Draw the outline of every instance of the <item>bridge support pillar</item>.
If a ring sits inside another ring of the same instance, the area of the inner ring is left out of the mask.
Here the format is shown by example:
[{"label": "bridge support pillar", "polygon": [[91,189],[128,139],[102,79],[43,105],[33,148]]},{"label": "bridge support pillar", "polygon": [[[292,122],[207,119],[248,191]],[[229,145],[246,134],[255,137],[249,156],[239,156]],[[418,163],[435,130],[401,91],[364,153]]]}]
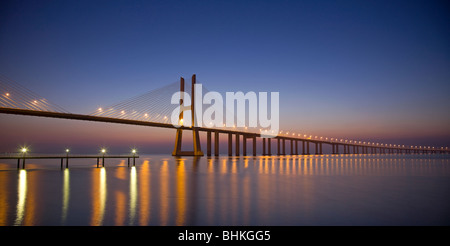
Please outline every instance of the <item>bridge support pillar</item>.
[{"label": "bridge support pillar", "polygon": [[240,155],[240,139],[239,134],[235,134],[235,155],[238,156]]},{"label": "bridge support pillar", "polygon": [[246,144],[247,140],[247,139],[246,135],[243,135],[243,156],[246,156],[247,154],[247,149],[246,151],[247,142]]},{"label": "bridge support pillar", "polygon": [[[182,136],[183,128],[181,127],[177,129],[174,150],[172,153],[173,156],[202,156],[204,155],[201,149],[199,134],[198,129],[194,126],[196,126],[195,115],[195,103],[191,103],[190,110],[191,108],[192,127],[193,139],[194,151],[181,151],[182,140]],[[195,73],[192,77],[192,83],[191,98],[192,102],[195,102],[195,91],[196,77]],[[184,78],[180,78],[180,92],[185,92],[185,87]],[[184,108],[184,99],[182,96],[180,99],[180,108]],[[183,110],[180,110],[179,118],[179,122],[182,122],[183,118]]]},{"label": "bridge support pillar", "polygon": [[211,131],[207,131],[207,156],[211,156]]},{"label": "bridge support pillar", "polygon": [[291,139],[291,155],[294,155],[294,141],[295,140]]},{"label": "bridge support pillar", "polygon": [[254,136],[253,139],[253,156],[256,156],[256,144],[257,146],[256,136]]},{"label": "bridge support pillar", "polygon": [[306,155],[310,155],[310,148],[309,141],[305,141],[306,143],[306,151],[307,149]]},{"label": "bridge support pillar", "polygon": [[298,155],[298,140],[295,140],[295,155]]},{"label": "bridge support pillar", "polygon": [[267,153],[270,157],[271,155],[271,138],[267,138],[268,145],[268,149]]},{"label": "bridge support pillar", "polygon": [[316,141],[315,144],[315,155],[318,155],[319,153],[318,147],[318,143]]},{"label": "bridge support pillar", "polygon": [[262,151],[263,149],[262,153],[264,157],[266,154],[266,138],[262,138]]},{"label": "bridge support pillar", "polygon": [[302,155],[305,155],[306,154],[305,147],[305,142],[306,141],[302,140]]},{"label": "bridge support pillar", "polygon": [[232,156],[232,133],[228,133],[228,156]]},{"label": "bridge support pillar", "polygon": [[282,151],[282,155],[286,155],[285,148],[285,140],[287,140],[283,138],[282,140],[283,146],[281,147],[283,147]]},{"label": "bridge support pillar", "polygon": [[280,140],[281,142],[280,138],[277,138],[277,155],[280,155]]},{"label": "bridge support pillar", "polygon": [[319,155],[323,155],[323,151],[322,148],[323,143],[320,143],[319,146]]},{"label": "bridge support pillar", "polygon": [[215,156],[218,156],[219,154],[219,132],[217,131],[215,132],[214,141],[214,152]]}]

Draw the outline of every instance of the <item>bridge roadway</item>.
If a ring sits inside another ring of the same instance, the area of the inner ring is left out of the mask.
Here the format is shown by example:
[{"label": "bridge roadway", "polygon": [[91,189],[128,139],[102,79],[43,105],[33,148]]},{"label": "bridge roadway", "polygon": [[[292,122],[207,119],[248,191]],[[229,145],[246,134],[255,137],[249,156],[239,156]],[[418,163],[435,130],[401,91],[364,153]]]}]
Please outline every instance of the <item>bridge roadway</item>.
[{"label": "bridge roadway", "polygon": [[[271,139],[277,140],[277,155],[286,155],[285,151],[286,141],[290,141],[290,155],[298,155],[298,142],[302,141],[302,155],[310,155],[310,143],[315,144],[315,154],[319,155],[323,154],[322,145],[327,144],[332,145],[332,154],[339,154],[339,147],[342,146],[344,154],[369,154],[417,153],[437,153],[448,154],[450,150],[447,149],[422,148],[394,146],[383,146],[343,142],[304,138],[293,136],[278,136],[271,138],[262,138],[263,142],[263,155],[272,155],[271,150]],[[178,128],[168,123],[162,123],[127,119],[113,118],[88,115],[43,111],[9,108],[0,108],[0,113],[8,114],[34,116],[54,118],[77,120],[133,125],[178,129]],[[243,131],[210,128],[204,127],[195,127],[199,131],[207,132],[207,155],[211,156],[212,152],[211,145],[212,133],[214,133],[214,155],[219,156],[219,134],[228,134],[228,155],[232,156],[232,136],[235,135],[235,155],[240,155],[240,150],[239,143],[242,135],[242,155],[247,156],[247,140],[251,139],[253,143],[253,155],[256,156],[256,138],[262,135],[258,133],[251,133]],[[184,130],[192,130],[192,127],[179,127]]]}]

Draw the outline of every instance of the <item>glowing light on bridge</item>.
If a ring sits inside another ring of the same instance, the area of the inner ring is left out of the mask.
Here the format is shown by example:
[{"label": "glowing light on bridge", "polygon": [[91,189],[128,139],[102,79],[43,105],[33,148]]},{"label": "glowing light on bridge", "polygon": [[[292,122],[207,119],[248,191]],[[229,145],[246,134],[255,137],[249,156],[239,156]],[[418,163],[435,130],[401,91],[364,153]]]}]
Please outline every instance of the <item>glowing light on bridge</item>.
[{"label": "glowing light on bridge", "polygon": [[8,93],[5,94],[7,97],[11,95]]}]

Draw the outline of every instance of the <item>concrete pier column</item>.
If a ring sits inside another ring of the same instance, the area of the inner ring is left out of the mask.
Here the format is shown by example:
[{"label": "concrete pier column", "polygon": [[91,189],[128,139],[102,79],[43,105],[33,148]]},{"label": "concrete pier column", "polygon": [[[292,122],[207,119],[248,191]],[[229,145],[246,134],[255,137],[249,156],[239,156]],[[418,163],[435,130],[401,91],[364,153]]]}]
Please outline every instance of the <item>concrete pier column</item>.
[{"label": "concrete pier column", "polygon": [[232,133],[228,133],[228,156],[232,156]]},{"label": "concrete pier column", "polygon": [[310,148],[309,143],[310,142],[306,141],[306,147],[307,153],[305,154],[310,155]]},{"label": "concrete pier column", "polygon": [[256,140],[256,136],[254,136],[253,139],[253,156],[256,156],[256,144],[257,146]]},{"label": "concrete pier column", "polygon": [[247,154],[246,145],[247,147],[246,141],[247,143],[247,139],[246,135],[243,135],[243,156],[246,156]]},{"label": "concrete pier column", "polygon": [[283,146],[282,153],[284,156],[286,154],[285,149],[285,140],[283,137],[282,141],[283,145],[282,148]]},{"label": "concrete pier column", "polygon": [[238,156],[240,155],[240,143],[239,134],[235,134],[235,155]]},{"label": "concrete pier column", "polygon": [[207,131],[207,156],[211,156],[211,132],[209,131]]},{"label": "concrete pier column", "polygon": [[267,139],[268,145],[268,149],[267,153],[270,157],[271,155],[271,138],[269,138]]},{"label": "concrete pier column", "polygon": [[294,155],[294,139],[291,139],[291,155]]},{"label": "concrete pier column", "polygon": [[298,140],[295,140],[295,155],[298,155]]},{"label": "concrete pier column", "polygon": [[305,155],[306,154],[305,149],[305,142],[306,141],[302,140],[302,155]]},{"label": "concrete pier column", "polygon": [[315,146],[315,154],[318,155],[319,153],[318,148],[318,144],[316,141]]},{"label": "concrete pier column", "polygon": [[262,138],[262,144],[263,156],[267,155],[266,154],[266,138]]},{"label": "concrete pier column", "polygon": [[319,143],[319,154],[322,155],[323,155],[323,151],[322,148],[323,143]]},{"label": "concrete pier column", "polygon": [[215,156],[218,156],[219,154],[219,133],[217,130],[215,133],[214,140],[215,144],[214,145],[214,152]]},{"label": "concrete pier column", "polygon": [[277,138],[277,155],[280,155],[280,138]]}]

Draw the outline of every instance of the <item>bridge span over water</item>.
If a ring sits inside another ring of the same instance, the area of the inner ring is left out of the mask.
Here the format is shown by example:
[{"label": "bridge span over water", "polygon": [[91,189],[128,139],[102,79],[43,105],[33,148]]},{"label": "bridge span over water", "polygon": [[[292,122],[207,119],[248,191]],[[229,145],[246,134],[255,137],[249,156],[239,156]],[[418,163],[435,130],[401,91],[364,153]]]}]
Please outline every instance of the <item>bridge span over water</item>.
[{"label": "bridge span over water", "polygon": [[[170,94],[178,87],[178,83],[145,94],[107,108],[100,108],[88,115],[70,113],[5,77],[0,76],[0,113],[19,115],[99,122],[166,128],[176,130],[174,150],[172,154],[176,156],[203,156],[200,143],[199,132],[206,133],[207,145],[206,155],[219,155],[219,137],[225,135],[228,142],[228,156],[248,155],[247,144],[249,140],[252,146],[251,155],[257,156],[257,139],[262,138],[262,155],[286,155],[286,142],[289,142],[291,155],[305,155],[314,154],[319,155],[323,154],[323,144],[331,146],[332,154],[383,154],[404,153],[408,154],[431,153],[449,154],[450,150],[446,147],[412,146],[384,144],[332,138],[316,137],[286,132],[272,137],[267,137],[258,132],[253,132],[245,129],[208,127],[195,127],[195,104],[190,105],[193,126],[175,126],[169,122],[167,115],[173,109],[166,106],[164,111],[151,115],[148,111],[156,111],[153,105],[160,104],[161,98]],[[181,147],[183,131],[192,131],[194,151],[183,151]],[[184,79],[180,78],[179,91],[185,91]],[[192,75],[191,92],[194,92],[194,86],[196,82],[196,76]],[[272,153],[272,144],[277,144],[276,153]],[[180,121],[184,113],[180,112]],[[171,102],[169,97],[166,102]],[[312,153],[312,145],[315,149]],[[242,143],[242,154],[240,151]],[[180,105],[184,104],[180,100]],[[144,107],[138,105],[145,105]]]}]

